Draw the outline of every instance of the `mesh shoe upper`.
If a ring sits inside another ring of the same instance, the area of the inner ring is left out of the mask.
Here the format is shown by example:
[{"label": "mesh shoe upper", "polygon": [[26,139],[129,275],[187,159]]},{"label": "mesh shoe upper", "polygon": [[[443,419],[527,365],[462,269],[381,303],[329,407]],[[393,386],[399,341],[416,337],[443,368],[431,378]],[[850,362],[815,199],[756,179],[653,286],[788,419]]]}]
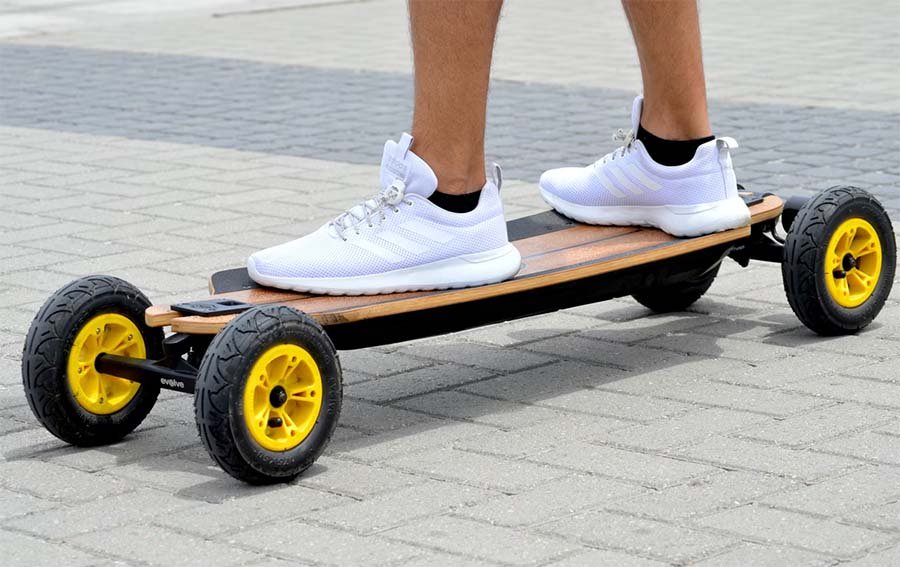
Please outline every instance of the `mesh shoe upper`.
[{"label": "mesh shoe upper", "polygon": [[340,215],[314,232],[296,240],[255,253],[250,259],[257,273],[270,277],[303,278],[325,278],[358,277],[404,269],[459,256],[497,249],[509,243],[498,187],[492,182],[487,182],[482,191],[478,206],[469,213],[451,213],[431,203],[427,198],[436,190],[437,181],[430,167],[409,149],[412,139],[406,133],[399,142],[388,141],[385,146],[381,172],[382,193]]},{"label": "mesh shoe upper", "polygon": [[635,98],[632,114],[632,133],[619,132],[617,137],[624,142],[623,146],[586,167],[568,167],[549,170],[540,179],[540,188],[567,202],[582,206],[635,206],[690,205],[724,200],[738,197],[729,148],[736,146],[733,140],[726,138],[717,139],[699,146],[692,161],[678,166],[662,166],[652,160],[640,140],[633,139],[633,132],[638,129],[642,106],[642,97]]}]

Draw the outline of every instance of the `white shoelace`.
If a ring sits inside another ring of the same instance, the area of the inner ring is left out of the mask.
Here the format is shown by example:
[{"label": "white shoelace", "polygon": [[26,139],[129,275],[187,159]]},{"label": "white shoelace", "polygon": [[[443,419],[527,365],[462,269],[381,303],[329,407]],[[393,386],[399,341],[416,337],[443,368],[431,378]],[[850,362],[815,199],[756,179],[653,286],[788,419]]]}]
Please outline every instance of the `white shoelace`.
[{"label": "white shoelace", "polygon": [[352,229],[356,234],[360,234],[359,226],[364,222],[370,227],[374,226],[373,221],[382,222],[386,219],[385,210],[390,209],[396,213],[400,212],[398,206],[401,202],[412,206],[412,201],[404,199],[405,193],[405,184],[400,180],[395,180],[379,194],[372,198],[366,200],[342,213],[329,223],[339,237],[346,241],[345,231]]},{"label": "white shoelace", "polygon": [[620,128],[616,130],[612,137],[613,141],[620,142],[624,145],[607,154],[595,162],[595,166],[601,165],[613,160],[623,157],[633,149],[633,143],[635,140],[635,134],[633,130],[626,131]]}]

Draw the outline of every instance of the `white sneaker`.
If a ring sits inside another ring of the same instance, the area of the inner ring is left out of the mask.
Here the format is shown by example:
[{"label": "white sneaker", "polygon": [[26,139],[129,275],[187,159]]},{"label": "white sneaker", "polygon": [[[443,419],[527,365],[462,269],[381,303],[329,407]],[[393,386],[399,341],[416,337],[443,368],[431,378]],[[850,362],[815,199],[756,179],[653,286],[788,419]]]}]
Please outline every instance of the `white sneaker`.
[{"label": "white sneaker", "polygon": [[433,289],[459,288],[498,282],[514,276],[521,267],[520,253],[509,243],[499,192],[499,174],[496,182],[488,181],[483,188],[476,209],[466,213],[452,213],[435,205],[427,199],[437,188],[437,179],[430,167],[410,150],[412,137],[405,133],[398,142],[386,141],[381,166],[381,193],[343,213],[314,232],[299,239],[255,253],[247,259],[250,278],[262,285],[305,292],[340,295],[359,295]]},{"label": "white sneaker", "polygon": [[623,141],[624,145],[587,167],[553,169],[545,172],[540,178],[540,192],[545,201],[560,213],[579,221],[592,224],[653,226],[676,236],[697,236],[744,226],[750,223],[749,210],[739,195],[729,150],[738,146],[733,138],[719,138],[701,145],[690,162],[676,166],[664,166],[653,161],[641,141],[634,138],[640,122],[643,97],[639,96],[634,100],[632,112],[632,131],[627,133],[619,130],[614,138]]}]

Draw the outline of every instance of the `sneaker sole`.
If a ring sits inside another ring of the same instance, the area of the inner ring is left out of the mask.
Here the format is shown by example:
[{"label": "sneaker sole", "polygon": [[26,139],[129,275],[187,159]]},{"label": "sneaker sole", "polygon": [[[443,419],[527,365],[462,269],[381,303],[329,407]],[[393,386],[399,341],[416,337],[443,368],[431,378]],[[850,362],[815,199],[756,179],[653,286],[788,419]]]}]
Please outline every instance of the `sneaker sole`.
[{"label": "sneaker sole", "polygon": [[299,292],[332,295],[368,295],[416,291],[464,288],[500,282],[513,276],[521,269],[521,257],[519,251],[510,243],[501,248],[447,259],[422,265],[389,272],[361,276],[329,278],[299,278],[267,276],[258,272],[252,258],[248,259],[248,273],[253,280],[261,285]]},{"label": "sneaker sole", "polygon": [[676,237],[694,237],[746,226],[750,224],[751,216],[748,208],[740,197],[695,205],[625,206],[588,206],[571,203],[553,194],[541,187],[540,192],[544,200],[558,212],[579,222],[598,225],[656,227]]}]

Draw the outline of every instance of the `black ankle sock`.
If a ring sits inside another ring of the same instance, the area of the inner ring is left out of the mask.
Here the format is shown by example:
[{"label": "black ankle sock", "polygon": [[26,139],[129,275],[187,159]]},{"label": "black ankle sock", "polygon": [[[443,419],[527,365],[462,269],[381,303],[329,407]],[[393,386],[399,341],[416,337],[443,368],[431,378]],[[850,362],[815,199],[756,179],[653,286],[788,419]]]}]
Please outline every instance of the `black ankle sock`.
[{"label": "black ankle sock", "polygon": [[639,125],[636,138],[641,141],[652,159],[661,165],[670,166],[682,165],[690,161],[694,156],[697,148],[704,143],[714,140],[714,135],[692,140],[668,140],[657,137]]},{"label": "black ankle sock", "polygon": [[474,210],[477,206],[480,198],[481,190],[459,195],[455,195],[443,193],[436,191],[429,197],[429,200],[436,205],[445,210],[456,213],[466,213]]}]

